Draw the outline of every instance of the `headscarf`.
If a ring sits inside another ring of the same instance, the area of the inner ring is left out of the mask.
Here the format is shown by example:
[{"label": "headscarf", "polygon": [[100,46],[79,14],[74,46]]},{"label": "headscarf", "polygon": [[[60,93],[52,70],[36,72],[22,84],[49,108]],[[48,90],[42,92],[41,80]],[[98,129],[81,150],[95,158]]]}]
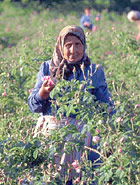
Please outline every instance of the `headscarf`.
[{"label": "headscarf", "polygon": [[139,21],[140,19],[140,12],[135,10],[133,10],[129,12],[127,16],[128,20],[131,22]]},{"label": "headscarf", "polygon": [[[75,67],[75,68],[79,67],[83,62],[85,66],[90,64],[90,61],[88,57],[85,52],[86,46],[86,41],[84,32],[82,28],[78,26],[73,26],[69,25],[71,26],[67,26],[62,29],[59,34],[54,50],[50,64],[50,73],[52,77],[57,78],[61,75],[62,77],[62,71],[64,75],[64,79],[67,79],[72,72],[73,68]],[[71,63],[63,58],[63,52],[64,42],[67,35],[68,35],[71,34],[77,37],[78,37],[84,46],[84,51],[83,56],[81,60],[73,63]]]}]

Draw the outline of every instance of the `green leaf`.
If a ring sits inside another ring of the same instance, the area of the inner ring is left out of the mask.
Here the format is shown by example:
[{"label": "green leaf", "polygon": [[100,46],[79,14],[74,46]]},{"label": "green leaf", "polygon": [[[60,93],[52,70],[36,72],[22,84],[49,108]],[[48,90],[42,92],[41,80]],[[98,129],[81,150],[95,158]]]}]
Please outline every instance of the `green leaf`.
[{"label": "green leaf", "polygon": [[35,159],[37,159],[38,153],[38,149],[36,149],[33,153],[34,160]]}]

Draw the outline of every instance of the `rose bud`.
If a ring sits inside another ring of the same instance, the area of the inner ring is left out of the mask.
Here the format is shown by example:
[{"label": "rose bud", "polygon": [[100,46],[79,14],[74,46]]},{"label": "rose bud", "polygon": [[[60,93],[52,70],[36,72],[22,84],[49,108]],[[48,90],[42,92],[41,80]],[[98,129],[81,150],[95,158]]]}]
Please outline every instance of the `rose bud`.
[{"label": "rose bud", "polygon": [[120,166],[120,170],[123,170],[123,168],[124,167]]},{"label": "rose bud", "polygon": [[103,146],[106,147],[108,146],[108,143],[106,142],[104,142]]},{"label": "rose bud", "polygon": [[121,143],[124,143],[125,139],[123,136],[120,140]]},{"label": "rose bud", "polygon": [[120,149],[122,148],[118,149],[118,153],[122,153],[122,149]]},{"label": "rose bud", "polygon": [[97,172],[95,170],[94,172],[94,176],[97,176]]},{"label": "rose bud", "polygon": [[96,128],[96,130],[95,130],[98,135],[100,132],[100,130]]}]

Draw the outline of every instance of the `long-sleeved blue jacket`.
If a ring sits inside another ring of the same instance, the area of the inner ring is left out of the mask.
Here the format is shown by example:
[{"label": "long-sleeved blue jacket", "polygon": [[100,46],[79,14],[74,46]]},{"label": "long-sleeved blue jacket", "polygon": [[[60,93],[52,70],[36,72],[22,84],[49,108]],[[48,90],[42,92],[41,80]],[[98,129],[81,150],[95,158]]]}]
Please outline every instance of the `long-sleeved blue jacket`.
[{"label": "long-sleeved blue jacket", "polygon": [[[88,16],[86,15],[84,13],[80,19],[80,24],[82,28],[89,28],[91,31],[93,27],[93,22],[90,20],[94,17],[90,16]],[[91,25],[89,27],[85,26],[84,25],[85,22],[87,22]]]}]

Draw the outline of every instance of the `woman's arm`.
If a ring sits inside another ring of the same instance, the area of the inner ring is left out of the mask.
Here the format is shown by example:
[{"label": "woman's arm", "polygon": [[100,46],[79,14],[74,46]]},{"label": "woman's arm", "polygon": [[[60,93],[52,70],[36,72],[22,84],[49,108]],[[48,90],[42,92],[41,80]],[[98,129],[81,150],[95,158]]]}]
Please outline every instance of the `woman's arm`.
[{"label": "woman's arm", "polygon": [[49,97],[45,99],[44,98],[40,96],[40,92],[39,92],[42,87],[43,82],[42,79],[44,76],[48,76],[49,74],[49,61],[45,62],[40,66],[40,69],[37,75],[37,80],[35,85],[33,89],[33,90],[28,98],[28,103],[29,109],[33,112],[40,113],[45,111],[45,109],[50,108]]},{"label": "woman's arm", "polygon": [[[104,72],[101,66],[100,65],[97,69],[94,69],[93,79],[92,82],[95,89],[94,90],[94,95],[96,96],[97,100],[101,101],[102,102],[107,103],[109,107],[108,108],[108,112],[111,114],[115,113],[116,111],[114,108],[114,104],[112,100],[111,95],[108,90],[108,88],[105,77]],[[95,71],[96,70],[96,73]]]},{"label": "woman's arm", "polygon": [[[101,66],[96,65],[97,66],[93,67],[93,77],[92,82],[94,89],[95,87],[94,92],[95,97],[96,95],[97,100],[102,101],[100,102],[108,103],[109,106],[114,106],[111,96],[111,95],[108,90],[108,87],[106,81],[104,72]],[[98,68],[96,67],[98,66]]]},{"label": "woman's arm", "polygon": [[102,102],[109,103],[110,103],[111,99],[111,95],[108,91],[108,89],[105,77],[104,72],[101,66],[100,66],[96,69],[94,70],[96,70],[93,80],[93,85],[95,88],[95,92],[94,90],[95,96],[98,97],[96,98]]}]

